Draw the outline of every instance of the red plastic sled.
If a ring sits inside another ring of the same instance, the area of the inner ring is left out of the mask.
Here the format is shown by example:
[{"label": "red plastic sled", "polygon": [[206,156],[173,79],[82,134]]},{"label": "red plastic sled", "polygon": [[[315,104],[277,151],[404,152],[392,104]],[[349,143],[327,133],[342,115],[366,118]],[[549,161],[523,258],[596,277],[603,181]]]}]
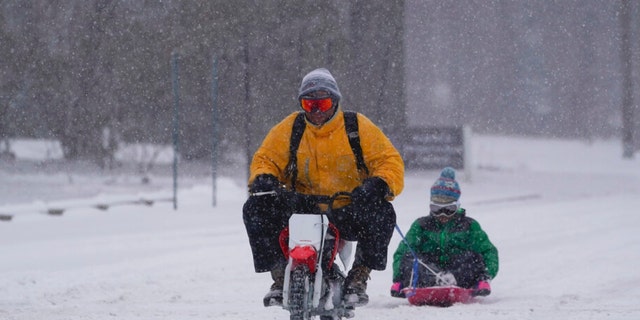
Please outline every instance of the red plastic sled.
[{"label": "red plastic sled", "polygon": [[420,306],[426,305],[433,306],[448,307],[455,303],[463,303],[468,302],[473,299],[472,293],[472,289],[463,288],[455,286],[441,286],[437,287],[409,288],[402,289],[410,304]]}]

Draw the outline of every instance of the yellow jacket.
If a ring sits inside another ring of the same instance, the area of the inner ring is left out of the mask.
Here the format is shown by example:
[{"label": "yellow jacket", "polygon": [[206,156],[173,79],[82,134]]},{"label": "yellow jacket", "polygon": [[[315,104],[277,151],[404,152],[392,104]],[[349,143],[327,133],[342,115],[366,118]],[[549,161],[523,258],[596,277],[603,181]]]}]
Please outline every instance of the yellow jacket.
[{"label": "yellow jacket", "polygon": [[[354,153],[351,149],[345,129],[343,112],[340,108],[334,117],[320,127],[314,125],[306,121],[306,127],[299,146],[297,156],[297,170],[296,191],[303,194],[330,195],[340,191],[350,192],[356,187],[360,185],[365,177],[359,176]],[[404,163],[399,153],[382,131],[369,119],[361,114],[357,114],[361,146],[365,163],[369,171],[369,176],[380,177],[387,183],[392,194],[386,199],[391,200],[401,192],[404,186]],[[289,159],[290,138],[293,124],[298,112],[294,112],[272,128],[255,154],[251,164],[249,186],[259,174],[272,174],[289,187],[292,181],[287,181],[284,171]]]}]

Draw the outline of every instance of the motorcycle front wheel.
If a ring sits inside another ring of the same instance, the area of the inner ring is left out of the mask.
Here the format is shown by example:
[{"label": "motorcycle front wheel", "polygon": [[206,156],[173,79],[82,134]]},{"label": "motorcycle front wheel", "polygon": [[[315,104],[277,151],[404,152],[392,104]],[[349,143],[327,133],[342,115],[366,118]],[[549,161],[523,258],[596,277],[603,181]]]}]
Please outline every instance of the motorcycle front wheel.
[{"label": "motorcycle front wheel", "polygon": [[309,294],[311,285],[310,284],[310,273],[307,265],[298,265],[291,271],[290,282],[290,295],[289,300],[290,320],[306,320],[310,319],[310,307],[309,300],[310,296]]}]

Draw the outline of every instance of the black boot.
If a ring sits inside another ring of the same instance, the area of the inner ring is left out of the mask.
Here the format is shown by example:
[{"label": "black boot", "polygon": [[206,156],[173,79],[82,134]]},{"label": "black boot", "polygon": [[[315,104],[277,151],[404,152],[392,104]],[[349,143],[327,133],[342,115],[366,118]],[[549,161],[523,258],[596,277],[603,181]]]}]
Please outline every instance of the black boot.
[{"label": "black boot", "polygon": [[283,302],[283,290],[284,280],[285,266],[279,266],[271,270],[271,276],[274,281],[270,288],[270,291],[264,296],[263,301],[265,307],[274,306],[282,306]]},{"label": "black boot", "polygon": [[356,306],[362,306],[368,304],[369,298],[366,293],[367,283],[371,270],[371,269],[365,266],[360,265],[352,268],[349,272],[345,280],[344,289],[344,298],[345,302],[349,305]]}]

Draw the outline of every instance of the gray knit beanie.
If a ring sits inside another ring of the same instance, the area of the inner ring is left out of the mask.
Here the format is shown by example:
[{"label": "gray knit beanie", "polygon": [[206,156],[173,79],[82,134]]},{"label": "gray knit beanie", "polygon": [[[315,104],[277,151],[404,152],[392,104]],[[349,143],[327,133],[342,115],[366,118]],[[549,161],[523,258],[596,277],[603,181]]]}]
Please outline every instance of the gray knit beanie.
[{"label": "gray knit beanie", "polygon": [[300,86],[299,91],[298,99],[307,94],[314,91],[321,90],[326,90],[330,92],[334,99],[339,100],[341,99],[341,94],[338,87],[337,82],[328,70],[324,68],[319,68],[312,71],[305,75]]}]

